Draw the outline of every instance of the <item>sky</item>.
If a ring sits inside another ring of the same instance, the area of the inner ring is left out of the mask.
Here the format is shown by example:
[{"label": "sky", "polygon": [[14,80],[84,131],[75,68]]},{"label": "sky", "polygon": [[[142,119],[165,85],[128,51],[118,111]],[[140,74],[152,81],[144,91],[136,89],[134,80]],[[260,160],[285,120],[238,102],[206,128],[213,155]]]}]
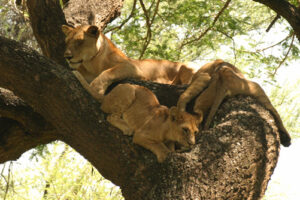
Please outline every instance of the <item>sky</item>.
[{"label": "sky", "polygon": [[[300,182],[300,138],[294,138],[290,147],[286,148],[286,147],[281,146],[280,156],[277,165],[269,183],[265,196],[264,200],[300,200],[300,188],[299,190]],[[280,68],[278,71],[276,79],[279,85],[283,85],[287,82],[294,83],[299,80],[300,70],[300,61],[295,61],[288,66]],[[21,167],[33,167],[28,158],[29,152],[23,155],[17,162],[22,163]],[[272,33],[272,35],[277,38],[281,38],[285,36],[285,35],[280,36],[280,33]],[[297,92],[300,96],[300,88],[295,88],[295,92]],[[270,41],[276,41],[279,39],[274,39],[273,37],[269,37]],[[268,87],[263,89],[265,89],[268,94],[268,90],[273,89]],[[0,165],[0,169],[3,167]],[[275,28],[272,30],[276,30]]]},{"label": "sky", "polygon": [[272,176],[267,189],[265,196],[266,200],[300,200],[300,188],[299,190],[300,182],[300,161],[299,157],[300,153],[300,138],[297,139],[293,139],[291,146],[287,148],[282,146],[281,147],[280,155],[278,163]]},{"label": "sky", "polygon": [[[300,188],[299,190],[300,182],[300,138],[293,138],[291,146],[287,148],[281,145],[281,149],[279,158],[278,163],[268,185],[268,188],[265,195],[266,200],[300,200]],[[299,79],[300,69],[300,61],[295,61],[288,66],[279,69],[277,79],[279,85],[282,85],[287,82],[291,83],[295,83]],[[298,85],[298,88],[294,88],[295,92],[298,93],[298,98],[300,94],[300,89]]]}]

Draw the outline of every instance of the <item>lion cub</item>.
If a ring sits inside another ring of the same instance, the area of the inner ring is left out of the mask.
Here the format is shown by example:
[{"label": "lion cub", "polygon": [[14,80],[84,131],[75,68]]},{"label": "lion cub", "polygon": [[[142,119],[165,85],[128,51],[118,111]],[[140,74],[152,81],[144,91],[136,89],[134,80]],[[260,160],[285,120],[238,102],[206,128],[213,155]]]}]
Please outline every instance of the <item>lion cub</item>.
[{"label": "lion cub", "polygon": [[211,122],[218,108],[224,99],[226,97],[241,94],[252,96],[254,97],[272,113],[277,124],[279,130],[281,143],[285,146],[289,146],[291,139],[289,134],[285,128],[281,119],[277,111],[273,106],[264,91],[260,86],[260,85],[252,81],[246,79],[241,72],[233,65],[222,60],[217,60],[201,67],[199,70],[194,76],[190,85],[180,97],[177,106],[181,111],[185,111],[186,104],[192,99],[197,96],[194,106],[193,111],[205,117],[205,122],[204,129],[208,129]]},{"label": "lion cub", "polygon": [[199,121],[192,115],[177,109],[177,107],[167,108],[166,106],[160,105],[155,95],[148,89],[142,86],[127,84],[119,84],[110,92],[104,97],[101,108],[104,112],[109,113],[107,120],[109,122],[114,126],[120,129],[126,135],[133,135],[133,142],[153,152],[157,156],[158,162],[163,162],[167,156],[168,153],[175,151],[174,144],[177,142],[184,147],[189,147],[195,144],[195,133],[198,132],[198,128]]}]

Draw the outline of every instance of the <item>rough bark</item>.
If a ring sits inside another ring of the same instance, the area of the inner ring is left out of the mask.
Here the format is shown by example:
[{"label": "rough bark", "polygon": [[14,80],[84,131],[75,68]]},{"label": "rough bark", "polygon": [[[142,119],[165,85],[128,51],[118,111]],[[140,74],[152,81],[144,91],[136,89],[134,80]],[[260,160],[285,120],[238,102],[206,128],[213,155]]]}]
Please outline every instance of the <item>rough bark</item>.
[{"label": "rough bark", "polygon": [[35,0],[28,0],[27,5],[30,18],[31,25],[34,35],[38,42],[44,55],[62,65],[67,66],[67,63],[63,56],[63,53],[65,49],[64,36],[61,30],[61,25],[66,23],[65,17],[63,12],[60,6],[59,0],[46,0],[48,1],[42,0],[37,1]]},{"label": "rough bark", "polygon": [[20,155],[26,151],[31,149],[41,144],[46,144],[59,138],[55,132],[57,132],[52,125],[46,122],[42,116],[32,110],[32,108],[26,104],[23,100],[17,97],[11,92],[0,87],[0,164],[8,160],[13,160],[19,158]]},{"label": "rough bark", "polygon": [[[132,144],[132,138],[122,135],[119,130],[109,125],[105,120],[105,114],[101,112],[99,103],[92,99],[67,69],[65,61],[62,57],[64,49],[64,37],[60,30],[61,24],[65,23],[65,19],[57,0],[39,1],[27,0],[32,26],[36,37],[43,50],[43,54],[62,65],[59,65],[12,41],[0,37],[0,86],[10,89],[23,100],[3,90],[0,91],[0,117],[0,162],[15,159],[23,152],[37,145],[59,139],[70,145],[92,163],[99,171],[105,177],[121,187],[125,199],[257,199],[263,195],[278,158],[279,148],[278,131],[270,114],[250,98],[241,97],[229,99],[221,107],[214,122],[214,128],[197,135],[197,143],[191,152],[181,153],[174,153],[162,164],[158,164],[154,155],[150,152],[138,146]],[[161,103],[168,106],[175,105],[180,94],[184,88],[136,81],[131,82],[149,87],[157,95]],[[118,14],[122,1],[110,1],[117,2],[114,7],[108,7],[112,13],[103,18],[99,17],[94,18],[96,24],[100,25],[102,19],[104,24],[110,21]],[[92,23],[91,19],[92,13],[82,18],[80,22]],[[69,17],[82,12],[70,10]],[[274,9],[266,3],[272,1],[258,1]],[[82,14],[91,13],[99,12],[92,10]],[[10,97],[16,100],[9,101]]]},{"label": "rough bark", "polygon": [[[99,171],[105,177],[121,187],[125,199],[212,199],[216,198],[243,199],[256,199],[264,194],[266,187],[277,161],[279,150],[279,138],[277,129],[269,113],[251,99],[247,98],[232,99],[223,105],[218,114],[218,118],[215,122],[215,128],[197,135],[197,143],[191,152],[181,153],[174,153],[162,164],[158,164],[154,155],[150,152],[133,144],[131,137],[123,136],[120,131],[108,124],[105,120],[105,116],[99,108],[98,102],[91,98],[69,71],[35,52],[11,40],[0,38],[0,72],[2,76],[0,80],[0,86],[7,88],[23,99],[52,126],[55,127],[53,135],[70,145],[91,162]],[[169,86],[164,85],[138,82],[151,88],[160,99],[165,99],[165,90],[156,89]],[[174,98],[170,95],[166,98],[174,101],[166,101],[169,106],[175,103],[182,88],[177,91],[177,87],[170,87],[169,92],[173,90]],[[0,156],[7,155],[2,161],[6,159],[14,159],[5,148],[1,148]],[[6,132],[2,142],[8,142],[4,139],[10,137],[10,133]]]},{"label": "rough bark", "polygon": [[87,2],[86,0],[69,0],[64,6],[63,10],[66,17],[67,23],[75,25],[78,24],[83,24],[96,25],[102,29],[104,29],[109,22],[110,22],[118,16],[120,15],[120,11],[123,4],[123,0],[108,0],[110,1],[104,0],[91,0]]}]

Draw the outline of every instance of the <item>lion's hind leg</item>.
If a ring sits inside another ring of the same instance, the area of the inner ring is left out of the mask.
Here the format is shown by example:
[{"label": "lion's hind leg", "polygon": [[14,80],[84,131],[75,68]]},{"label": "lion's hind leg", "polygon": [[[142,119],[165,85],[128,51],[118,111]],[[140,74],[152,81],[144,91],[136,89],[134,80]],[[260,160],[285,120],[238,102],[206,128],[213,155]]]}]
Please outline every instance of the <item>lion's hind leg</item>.
[{"label": "lion's hind leg", "polygon": [[285,146],[289,146],[291,143],[291,138],[288,132],[285,128],[282,121],[280,116],[276,109],[275,109],[271,103],[271,102],[267,96],[264,91],[260,86],[260,85],[254,82],[247,80],[246,79],[249,90],[249,95],[253,96],[254,97],[272,113],[275,120],[279,129],[280,135],[281,144],[282,144]]},{"label": "lion's hind leg", "polygon": [[212,121],[215,114],[222,102],[226,96],[226,90],[225,88],[221,86],[220,88],[217,88],[216,95],[207,117],[205,120],[204,129],[205,130],[209,129],[209,127]]},{"label": "lion's hind leg", "polygon": [[227,87],[231,96],[239,94],[242,94],[252,96],[256,98],[261,104],[271,112],[276,122],[279,129],[281,143],[285,146],[289,146],[290,144],[291,139],[289,134],[285,128],[281,119],[277,111],[273,106],[264,91],[260,86],[260,85],[252,81],[248,80],[236,73],[232,70],[228,69],[225,69],[223,74],[222,75],[223,84]]},{"label": "lion's hind leg", "polygon": [[134,101],[136,97],[136,85],[126,84],[119,84],[114,88],[106,95],[105,96],[101,105],[101,108],[104,112],[109,113],[123,113],[131,106]]}]

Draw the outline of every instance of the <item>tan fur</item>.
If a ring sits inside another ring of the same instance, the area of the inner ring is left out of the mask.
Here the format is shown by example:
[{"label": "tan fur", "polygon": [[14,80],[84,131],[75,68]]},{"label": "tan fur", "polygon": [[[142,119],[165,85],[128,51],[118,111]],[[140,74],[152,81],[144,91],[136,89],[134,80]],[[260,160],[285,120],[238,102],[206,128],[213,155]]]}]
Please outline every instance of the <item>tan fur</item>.
[{"label": "tan fur", "polygon": [[275,119],[279,129],[281,142],[284,146],[289,146],[291,138],[290,138],[289,134],[285,128],[281,119],[278,113],[269,100],[264,91],[259,84],[246,79],[241,72],[235,66],[221,60],[217,60],[207,64],[200,68],[193,78],[191,85],[187,89],[180,97],[178,103],[178,108],[182,111],[184,111],[187,103],[193,98],[199,95],[195,101],[194,112],[206,117],[204,129],[208,129],[211,122],[219,106],[226,96],[234,96],[238,94],[250,95],[254,97],[272,113]]},{"label": "tan fur", "polygon": [[99,31],[98,27],[85,25],[79,26],[75,28],[69,26],[63,25],[62,30],[66,36],[66,50],[64,54],[65,58],[68,60],[70,67],[78,71],[89,84],[90,82],[90,86],[95,89],[98,95],[98,100],[101,100],[107,87],[112,83],[116,81],[131,78],[143,79],[161,83],[171,84],[188,84],[191,80],[193,69],[188,67],[182,63],[168,61],[166,60],[154,60],[150,59],[140,60],[136,60],[129,58],[122,52],[104,35]]},{"label": "tan fur", "polygon": [[195,143],[195,133],[198,132],[198,120],[193,116],[185,112],[178,111],[177,107],[173,107],[170,109],[162,105],[160,105],[155,95],[151,91],[144,87],[136,85],[126,84],[119,84],[110,92],[104,97],[101,108],[104,112],[109,113],[107,120],[113,125],[121,130],[126,135],[130,135],[134,134],[133,138],[133,142],[151,151],[156,155],[159,162],[163,162],[165,159],[168,153],[174,151],[174,143],[177,142],[184,147],[189,147]]}]

